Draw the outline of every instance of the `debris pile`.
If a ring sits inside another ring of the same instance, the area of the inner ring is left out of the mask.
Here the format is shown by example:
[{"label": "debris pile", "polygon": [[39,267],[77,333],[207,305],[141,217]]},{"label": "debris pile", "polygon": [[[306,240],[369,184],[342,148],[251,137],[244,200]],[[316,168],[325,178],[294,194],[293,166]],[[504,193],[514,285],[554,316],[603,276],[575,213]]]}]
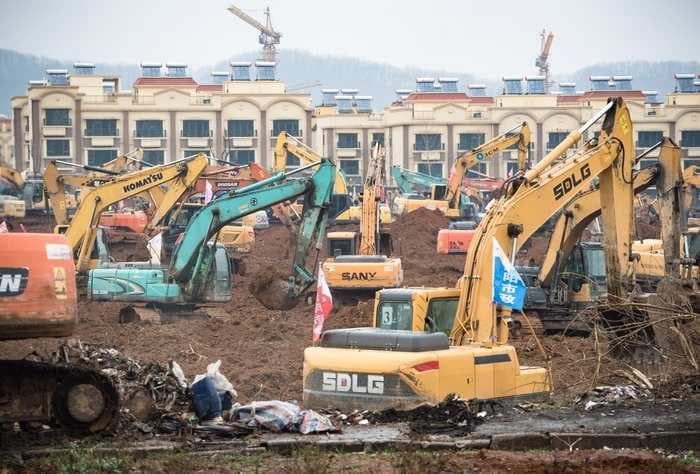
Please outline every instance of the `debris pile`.
[{"label": "debris pile", "polygon": [[596,407],[614,404],[618,404],[625,401],[634,400],[638,400],[642,398],[649,398],[651,395],[649,391],[637,388],[631,385],[620,385],[616,386],[599,386],[579,396],[576,401],[577,405],[583,406],[586,411],[592,410]]},{"label": "debris pile", "polygon": [[[393,408],[368,414],[367,419],[372,423],[391,422],[408,422],[412,431],[421,434],[446,434],[454,436],[466,435],[472,432],[475,427],[485,421],[488,412],[479,410],[478,402],[464,400],[454,395],[448,395],[445,400],[436,405],[430,404],[422,404],[410,410],[398,410]],[[496,403],[490,403],[492,410]]]}]

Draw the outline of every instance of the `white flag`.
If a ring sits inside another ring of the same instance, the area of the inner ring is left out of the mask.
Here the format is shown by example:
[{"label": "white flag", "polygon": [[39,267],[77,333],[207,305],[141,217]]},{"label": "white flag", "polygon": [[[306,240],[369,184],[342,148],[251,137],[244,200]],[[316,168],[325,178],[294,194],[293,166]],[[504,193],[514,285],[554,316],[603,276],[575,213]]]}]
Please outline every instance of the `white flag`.
[{"label": "white flag", "polygon": [[213,194],[213,188],[211,184],[207,179],[205,182],[204,201],[204,203],[207,204],[212,200]]},{"label": "white flag", "polygon": [[333,307],[332,295],[325,278],[325,275],[321,267],[319,266],[317,281],[317,288],[314,314],[313,337],[314,342],[320,339],[324,324]]},{"label": "white flag", "polygon": [[160,232],[148,241],[148,246],[150,257],[150,263],[160,265],[161,261],[162,239],[162,232]]},{"label": "white flag", "polygon": [[9,230],[5,221],[2,221],[0,224],[0,233],[8,233],[9,231]]}]

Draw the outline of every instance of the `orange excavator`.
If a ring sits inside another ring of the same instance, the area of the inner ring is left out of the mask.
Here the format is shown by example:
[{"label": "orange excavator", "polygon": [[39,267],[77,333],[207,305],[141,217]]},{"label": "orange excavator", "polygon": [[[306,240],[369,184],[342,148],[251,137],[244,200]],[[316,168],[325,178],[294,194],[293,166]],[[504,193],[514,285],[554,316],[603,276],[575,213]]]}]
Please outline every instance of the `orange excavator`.
[{"label": "orange excavator", "polygon": [[[77,294],[74,262],[72,252],[66,236],[58,234],[6,233],[0,235],[0,340],[9,340],[71,336],[77,324]],[[119,393],[108,377],[99,371],[87,367],[22,359],[18,360],[0,360],[0,423],[29,422],[55,423],[70,431],[95,432],[111,428],[118,422],[119,406]]]}]

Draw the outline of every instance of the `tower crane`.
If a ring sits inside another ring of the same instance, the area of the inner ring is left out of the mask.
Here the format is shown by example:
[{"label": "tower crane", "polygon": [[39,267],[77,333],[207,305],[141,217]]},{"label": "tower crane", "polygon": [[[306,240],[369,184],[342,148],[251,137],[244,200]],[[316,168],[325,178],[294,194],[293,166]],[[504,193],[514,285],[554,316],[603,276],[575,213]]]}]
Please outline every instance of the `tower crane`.
[{"label": "tower crane", "polygon": [[259,43],[263,45],[262,60],[272,62],[276,61],[277,52],[276,47],[280,42],[281,34],[275,30],[272,25],[269,6],[265,10],[265,15],[266,19],[265,24],[263,24],[243,11],[243,10],[233,5],[227,7],[230,12],[259,31]]},{"label": "tower crane", "polygon": [[554,36],[552,32],[547,33],[544,28],[540,34],[541,42],[541,48],[540,53],[537,57],[535,63],[539,70],[539,74],[545,77],[545,83],[548,88],[551,83],[550,76],[550,66],[548,61]]}]

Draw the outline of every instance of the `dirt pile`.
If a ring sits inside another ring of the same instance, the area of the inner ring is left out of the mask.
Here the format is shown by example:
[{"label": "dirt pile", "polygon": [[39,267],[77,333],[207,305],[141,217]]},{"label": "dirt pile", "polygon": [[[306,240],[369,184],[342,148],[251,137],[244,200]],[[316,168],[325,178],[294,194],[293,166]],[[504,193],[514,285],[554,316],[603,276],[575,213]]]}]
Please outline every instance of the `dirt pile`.
[{"label": "dirt pile", "polygon": [[465,256],[461,255],[440,255],[436,253],[437,245],[437,235],[440,229],[447,228],[450,222],[439,210],[430,210],[426,208],[420,208],[412,212],[402,215],[393,222],[390,227],[394,251],[394,255],[401,258],[405,279],[403,283],[407,286],[454,286],[463,271]]}]

